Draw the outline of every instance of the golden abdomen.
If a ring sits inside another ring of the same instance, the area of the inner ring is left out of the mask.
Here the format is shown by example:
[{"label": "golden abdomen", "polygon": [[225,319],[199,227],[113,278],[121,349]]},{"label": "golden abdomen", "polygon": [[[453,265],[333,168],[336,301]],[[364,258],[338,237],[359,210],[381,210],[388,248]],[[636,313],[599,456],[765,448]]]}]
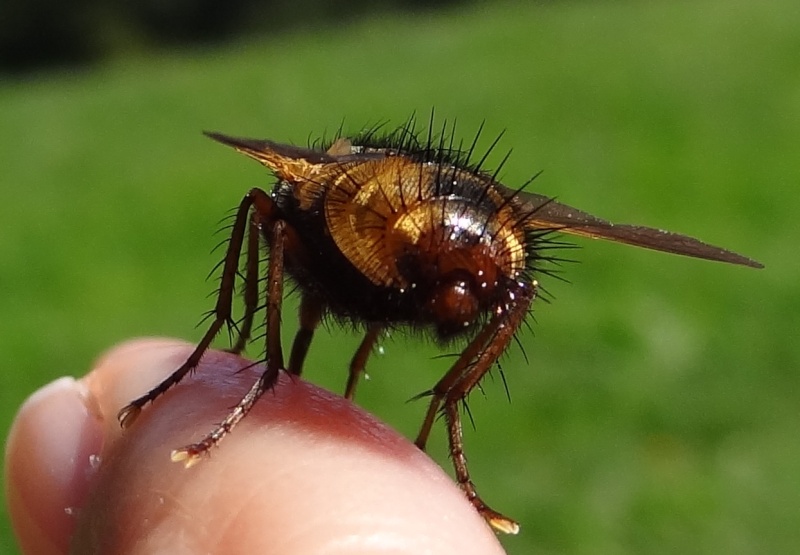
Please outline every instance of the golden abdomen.
[{"label": "golden abdomen", "polygon": [[433,321],[453,320],[452,325],[468,325],[493,302],[495,289],[500,280],[515,279],[526,267],[525,239],[514,226],[518,218],[508,202],[486,186],[487,177],[456,169],[442,169],[434,164],[420,165],[401,157],[388,160],[363,162],[346,168],[337,176],[324,201],[326,222],[333,241],[348,261],[375,285],[402,291],[424,288]]}]

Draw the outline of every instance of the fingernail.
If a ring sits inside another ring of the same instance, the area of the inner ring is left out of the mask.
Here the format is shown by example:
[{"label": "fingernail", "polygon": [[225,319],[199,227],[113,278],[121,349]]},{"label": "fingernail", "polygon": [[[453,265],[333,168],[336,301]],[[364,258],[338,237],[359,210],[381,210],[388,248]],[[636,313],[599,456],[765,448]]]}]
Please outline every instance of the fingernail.
[{"label": "fingernail", "polygon": [[103,442],[102,423],[89,392],[82,383],[72,378],[61,378],[47,385],[32,395],[22,406],[11,429],[6,452],[6,484],[14,525],[25,552],[48,553],[54,548],[59,552],[66,552],[74,528],[75,518],[87,495],[90,481],[98,465]]}]

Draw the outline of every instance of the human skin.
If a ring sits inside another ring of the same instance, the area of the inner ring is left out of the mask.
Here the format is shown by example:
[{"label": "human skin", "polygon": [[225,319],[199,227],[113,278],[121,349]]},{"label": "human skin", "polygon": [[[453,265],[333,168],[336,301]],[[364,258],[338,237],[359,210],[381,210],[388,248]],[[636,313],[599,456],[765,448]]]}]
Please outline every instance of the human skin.
[{"label": "human skin", "polygon": [[6,445],[6,493],[13,525],[23,554],[99,553],[130,554],[345,553],[445,553],[474,554],[504,553],[495,536],[447,475],[412,443],[349,401],[284,374],[276,387],[261,398],[246,419],[206,458],[189,469],[170,460],[171,450],[197,440],[225,415],[257,377],[260,367],[238,371],[249,362],[230,354],[210,350],[195,373],[144,410],[130,429],[121,430],[115,416],[120,408],[163,378],[187,357],[193,346],[173,340],[147,339],[121,344],[100,358],[91,372],[81,379],[61,378],[33,395],[18,412]]}]

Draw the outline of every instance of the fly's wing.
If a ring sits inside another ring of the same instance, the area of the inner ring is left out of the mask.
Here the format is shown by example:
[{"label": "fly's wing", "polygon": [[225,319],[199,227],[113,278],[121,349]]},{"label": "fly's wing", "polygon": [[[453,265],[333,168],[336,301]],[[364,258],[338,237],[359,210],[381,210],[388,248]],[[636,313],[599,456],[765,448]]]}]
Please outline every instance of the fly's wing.
[{"label": "fly's wing", "polygon": [[731,251],[702,242],[694,238],[671,232],[647,227],[623,224],[615,224],[591,215],[575,208],[559,203],[548,197],[538,194],[520,191],[515,194],[515,198],[528,210],[524,225],[536,228],[553,228],[565,233],[594,238],[599,238],[670,253],[704,259],[758,268],[764,268],[761,263]]},{"label": "fly's wing", "polygon": [[336,160],[328,153],[317,150],[278,143],[272,141],[234,137],[217,132],[203,131],[206,136],[216,141],[231,147],[237,150],[269,167],[283,164],[289,161],[303,160],[310,164],[332,163]]}]

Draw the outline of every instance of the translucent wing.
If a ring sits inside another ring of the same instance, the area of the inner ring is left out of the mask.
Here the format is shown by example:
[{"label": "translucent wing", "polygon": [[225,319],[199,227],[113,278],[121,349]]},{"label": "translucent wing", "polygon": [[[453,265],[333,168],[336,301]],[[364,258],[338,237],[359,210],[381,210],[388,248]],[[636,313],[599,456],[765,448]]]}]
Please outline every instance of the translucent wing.
[{"label": "translucent wing", "polygon": [[764,268],[761,263],[731,251],[705,243],[694,238],[671,232],[647,227],[623,224],[615,224],[591,215],[575,208],[559,203],[546,196],[527,192],[517,192],[514,197],[528,208],[529,215],[525,218],[526,225],[538,228],[556,228],[565,233],[594,238],[599,238],[670,253],[704,259],[759,268]]}]

